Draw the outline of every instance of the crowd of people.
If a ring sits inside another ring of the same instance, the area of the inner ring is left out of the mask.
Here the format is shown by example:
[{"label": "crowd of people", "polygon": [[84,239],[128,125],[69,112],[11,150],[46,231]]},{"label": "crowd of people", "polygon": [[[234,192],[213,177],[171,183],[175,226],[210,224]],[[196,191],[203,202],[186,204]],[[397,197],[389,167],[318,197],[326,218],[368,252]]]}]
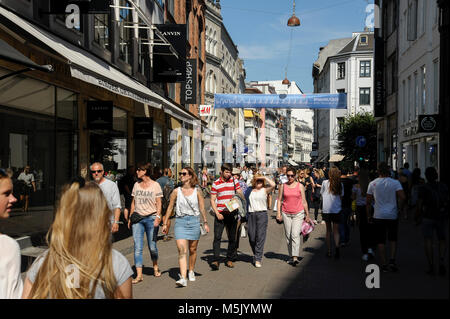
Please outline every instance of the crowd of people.
[{"label": "crowd of people", "polygon": [[[129,167],[126,175],[116,183],[105,178],[102,163],[93,163],[90,167],[91,180],[76,177],[63,189],[56,210],[55,219],[47,235],[48,248],[30,267],[23,283],[20,274],[20,251],[17,242],[5,235],[0,234],[0,298],[132,298],[132,285],[143,281],[143,248],[146,235],[155,278],[162,276],[158,261],[159,253],[157,244],[160,227],[166,241],[172,226],[178,252],[179,278],[175,283],[180,288],[196,280],[195,271],[198,244],[202,235],[213,232],[213,254],[209,262],[212,271],[220,269],[222,233],[226,230],[228,245],[224,265],[232,269],[237,259],[240,237],[248,237],[253,256],[252,264],[256,268],[262,267],[270,211],[276,211],[276,221],[283,225],[288,254],[287,263],[295,267],[300,263],[301,246],[317,224],[326,224],[326,257],[340,260],[343,248],[350,244],[350,224],[358,225],[361,257],[364,261],[375,259],[377,254],[383,272],[395,272],[399,269],[396,262],[399,219],[412,217],[422,228],[428,265],[427,273],[433,275],[437,269],[440,275],[446,274],[445,262],[449,196],[448,187],[439,182],[436,170],[429,166],[425,172],[426,181],[421,178],[420,169],[409,172],[407,164],[395,175],[385,162],[378,165],[376,175],[363,166],[350,171],[342,167],[297,169],[283,165],[275,174],[269,174],[259,166],[251,168],[237,168],[225,163],[221,167],[220,176],[212,182],[208,195],[211,209],[206,210],[204,189],[211,180],[206,168],[197,174],[191,167],[182,167],[177,184],[169,167],[156,175],[154,167],[148,162]],[[127,227],[133,231],[135,276],[126,258],[112,247],[113,233],[118,233],[122,208]],[[0,218],[8,218],[12,206],[17,200],[13,194],[13,185],[7,172],[0,169]],[[439,241],[438,263],[436,263],[433,252],[433,237],[435,232]],[[214,217],[214,229],[208,225],[207,213]],[[68,282],[69,272],[73,280]],[[121,204],[121,193],[125,199]]]}]

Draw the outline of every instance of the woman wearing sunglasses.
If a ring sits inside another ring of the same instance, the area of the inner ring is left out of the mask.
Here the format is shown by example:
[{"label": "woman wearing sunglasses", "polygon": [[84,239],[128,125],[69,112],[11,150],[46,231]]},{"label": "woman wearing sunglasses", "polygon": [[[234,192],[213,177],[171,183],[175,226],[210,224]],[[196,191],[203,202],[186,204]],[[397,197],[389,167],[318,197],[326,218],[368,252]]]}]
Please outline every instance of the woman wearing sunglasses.
[{"label": "woman wearing sunglasses", "polygon": [[[248,212],[247,216],[248,222],[248,236],[251,248],[254,255],[253,259],[253,263],[256,268],[260,268],[262,267],[261,263],[263,255],[263,250],[266,238],[266,234],[268,222],[268,216],[267,212],[268,202],[268,196],[275,188],[276,183],[264,175],[256,174],[252,181],[252,185],[246,193],[246,197],[248,206]],[[265,186],[267,182],[268,187]]]},{"label": "woman wearing sunglasses", "polygon": [[[0,299],[17,299],[21,297],[23,288],[23,283],[21,277],[21,262],[20,249],[17,241],[6,235],[0,233]],[[13,195],[13,185],[11,179],[3,169],[0,169],[0,219],[5,219],[9,217],[9,214],[13,205],[17,200]]]},{"label": "woman wearing sunglasses", "polygon": [[[184,167],[179,174],[182,186],[177,188],[171,193],[169,206],[164,217],[162,232],[167,235],[168,229],[167,223],[173,212],[174,206],[176,214],[174,230],[175,237],[178,250],[178,256],[180,271],[180,279],[175,283],[180,287],[187,287],[187,274],[189,277],[189,281],[196,281],[194,269],[197,255],[197,247],[201,232],[200,225],[203,224],[206,232],[209,232],[209,227],[207,222],[203,196],[196,186],[198,185],[199,181],[193,169],[189,167]],[[186,258],[189,252],[189,272],[188,274]]]},{"label": "woman wearing sunglasses", "polygon": [[295,169],[291,167],[287,171],[288,182],[282,185],[279,192],[277,204],[277,214],[276,218],[279,222],[283,221],[287,243],[289,256],[288,263],[294,266],[296,266],[299,262],[298,258],[300,253],[300,247],[301,243],[300,236],[303,221],[310,222],[308,206],[305,195],[305,189],[303,185],[295,180],[296,175]]},{"label": "woman wearing sunglasses", "polygon": [[137,274],[136,278],[132,281],[134,285],[144,280],[142,272],[143,266],[143,260],[142,256],[143,252],[144,232],[146,233],[148,245],[153,265],[155,277],[160,277],[161,273],[158,266],[157,236],[161,219],[161,213],[163,192],[158,182],[151,179],[153,172],[151,163],[139,164],[136,172],[137,178],[141,181],[135,183],[132,192],[131,214],[128,223],[128,228],[132,223],[132,230],[134,242],[134,257]]}]

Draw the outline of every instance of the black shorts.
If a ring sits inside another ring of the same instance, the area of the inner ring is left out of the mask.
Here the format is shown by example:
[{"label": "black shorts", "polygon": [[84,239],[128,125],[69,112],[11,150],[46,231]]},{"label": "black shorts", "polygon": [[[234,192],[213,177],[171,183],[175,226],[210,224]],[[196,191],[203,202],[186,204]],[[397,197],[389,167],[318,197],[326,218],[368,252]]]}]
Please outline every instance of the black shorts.
[{"label": "black shorts", "polygon": [[326,222],[341,223],[342,215],[342,213],[340,212],[338,213],[322,213],[322,219]]},{"label": "black shorts", "polygon": [[392,241],[396,242],[398,237],[398,226],[399,224],[398,219],[393,220],[387,219],[375,219],[374,217],[373,221],[374,225],[373,229],[374,229],[375,242],[378,244],[385,244],[387,238],[388,241]]},{"label": "black shorts", "polygon": [[23,195],[28,196],[32,194],[33,192],[33,187],[31,186],[24,185],[20,193],[20,195]]}]

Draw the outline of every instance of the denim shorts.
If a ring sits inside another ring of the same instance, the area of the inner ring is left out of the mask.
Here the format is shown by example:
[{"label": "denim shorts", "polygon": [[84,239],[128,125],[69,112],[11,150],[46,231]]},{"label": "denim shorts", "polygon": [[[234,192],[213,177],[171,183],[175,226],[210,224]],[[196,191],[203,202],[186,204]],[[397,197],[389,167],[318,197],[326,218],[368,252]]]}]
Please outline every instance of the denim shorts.
[{"label": "denim shorts", "polygon": [[174,232],[176,240],[182,239],[189,240],[199,240],[201,232],[200,231],[200,217],[198,216],[185,215],[180,217],[177,216],[175,219],[175,223]]}]

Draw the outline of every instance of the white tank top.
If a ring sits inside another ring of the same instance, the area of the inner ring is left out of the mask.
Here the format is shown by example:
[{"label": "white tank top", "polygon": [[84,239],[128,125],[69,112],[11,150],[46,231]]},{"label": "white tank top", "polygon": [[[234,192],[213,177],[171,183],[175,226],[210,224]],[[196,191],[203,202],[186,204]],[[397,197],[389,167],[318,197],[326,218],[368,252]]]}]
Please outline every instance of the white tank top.
[{"label": "white tank top", "polygon": [[265,190],[265,188],[262,188],[258,191],[254,190],[250,193],[249,200],[249,212],[267,211],[267,194]]},{"label": "white tank top", "polygon": [[[177,199],[176,206],[176,217],[180,217],[186,215],[194,216],[198,216],[200,215],[198,199],[197,194],[197,188],[195,188],[193,194],[189,196],[184,196],[182,192],[181,187],[178,187]],[[189,200],[190,204],[186,201]]]}]

